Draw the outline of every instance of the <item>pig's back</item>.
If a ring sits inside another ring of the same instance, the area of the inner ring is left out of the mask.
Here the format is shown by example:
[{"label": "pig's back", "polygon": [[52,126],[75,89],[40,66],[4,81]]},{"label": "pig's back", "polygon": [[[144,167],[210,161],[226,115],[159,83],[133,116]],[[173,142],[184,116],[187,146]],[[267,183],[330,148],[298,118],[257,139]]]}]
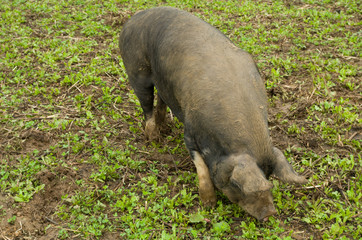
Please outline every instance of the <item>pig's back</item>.
[{"label": "pig's back", "polygon": [[125,27],[131,29],[131,25],[139,25],[143,27],[138,35],[133,34],[135,43],[146,46],[144,54],[149,62],[154,82],[159,94],[180,120],[206,136],[199,136],[201,142],[209,137],[220,138],[227,151],[237,151],[241,146],[250,147],[254,153],[259,151],[258,146],[266,146],[259,154],[266,155],[271,150],[267,125],[266,97],[263,83],[256,66],[250,55],[237,47],[218,30],[207,23],[189,13],[168,7],[162,7],[144,11],[134,16]]}]

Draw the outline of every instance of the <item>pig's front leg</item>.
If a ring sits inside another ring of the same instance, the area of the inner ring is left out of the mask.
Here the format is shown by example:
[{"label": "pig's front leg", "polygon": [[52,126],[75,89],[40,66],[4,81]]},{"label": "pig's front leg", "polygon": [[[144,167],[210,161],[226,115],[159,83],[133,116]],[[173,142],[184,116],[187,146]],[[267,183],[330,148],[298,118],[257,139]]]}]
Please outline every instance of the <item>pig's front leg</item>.
[{"label": "pig's front leg", "polygon": [[196,167],[199,183],[199,192],[201,200],[205,206],[215,206],[217,201],[214,186],[211,180],[209,170],[202,157],[198,152],[194,151],[190,154],[192,154],[193,160]]}]

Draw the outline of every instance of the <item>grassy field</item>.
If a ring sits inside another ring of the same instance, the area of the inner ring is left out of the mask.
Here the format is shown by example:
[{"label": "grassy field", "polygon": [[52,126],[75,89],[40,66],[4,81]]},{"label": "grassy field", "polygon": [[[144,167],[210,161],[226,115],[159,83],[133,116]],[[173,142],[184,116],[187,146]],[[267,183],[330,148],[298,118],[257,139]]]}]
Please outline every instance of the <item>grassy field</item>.
[{"label": "grassy field", "polygon": [[[362,121],[360,117],[362,107],[361,80],[361,4],[356,0],[296,0],[196,1],[50,0],[0,0],[0,239],[255,239],[360,239],[362,234],[362,162],[361,155]],[[183,142],[182,124],[176,120],[168,120],[169,129],[163,133],[161,142],[147,142],[143,133],[143,116],[138,101],[129,85],[118,48],[118,36],[123,24],[137,11],[161,5],[173,6],[190,12],[218,28],[236,44],[253,55],[264,78],[269,100],[269,125],[274,144],[283,150],[296,171],[310,179],[307,185],[297,187],[281,183],[272,177],[274,200],[278,213],[267,222],[260,223],[219,193],[217,207],[209,209],[202,206],[198,194],[198,185],[195,170]]]}]

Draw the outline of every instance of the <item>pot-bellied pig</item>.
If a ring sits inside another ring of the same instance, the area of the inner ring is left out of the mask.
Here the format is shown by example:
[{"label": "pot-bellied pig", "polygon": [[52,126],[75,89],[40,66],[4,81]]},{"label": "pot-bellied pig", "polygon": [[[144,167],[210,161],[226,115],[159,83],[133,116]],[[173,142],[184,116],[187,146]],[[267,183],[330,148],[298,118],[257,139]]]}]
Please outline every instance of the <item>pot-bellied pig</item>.
[{"label": "pot-bellied pig", "polygon": [[[152,140],[159,135],[159,127],[165,119],[167,105],[175,116],[184,123],[184,140],[196,167],[199,181],[199,191],[202,202],[207,205],[216,205],[215,187],[225,194],[232,202],[236,203],[253,216],[260,220],[267,220],[267,217],[276,213],[271,192],[273,185],[267,179],[272,173],[284,182],[302,184],[306,183],[306,179],[296,174],[280,150],[273,146],[269,134],[267,118],[267,99],[263,82],[255,63],[250,55],[237,47],[217,29],[187,12],[169,7],[159,7],[137,13],[125,24],[120,34],[119,45],[124,64],[132,87],[139,100],[145,116],[145,135]],[[154,112],[154,88],[157,88],[157,103]]]}]

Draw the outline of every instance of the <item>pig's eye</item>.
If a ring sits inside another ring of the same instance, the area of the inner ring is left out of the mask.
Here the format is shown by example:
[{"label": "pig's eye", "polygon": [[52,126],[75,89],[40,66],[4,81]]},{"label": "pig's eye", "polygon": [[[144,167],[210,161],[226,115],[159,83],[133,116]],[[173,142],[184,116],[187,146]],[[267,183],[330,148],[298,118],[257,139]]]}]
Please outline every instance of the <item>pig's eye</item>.
[{"label": "pig's eye", "polygon": [[248,198],[252,199],[256,199],[261,197],[263,195],[263,191],[257,191],[253,192],[249,194],[248,193]]},{"label": "pig's eye", "polygon": [[237,189],[239,191],[243,189],[237,184],[237,182],[231,180],[230,183],[230,184],[233,189]]}]

